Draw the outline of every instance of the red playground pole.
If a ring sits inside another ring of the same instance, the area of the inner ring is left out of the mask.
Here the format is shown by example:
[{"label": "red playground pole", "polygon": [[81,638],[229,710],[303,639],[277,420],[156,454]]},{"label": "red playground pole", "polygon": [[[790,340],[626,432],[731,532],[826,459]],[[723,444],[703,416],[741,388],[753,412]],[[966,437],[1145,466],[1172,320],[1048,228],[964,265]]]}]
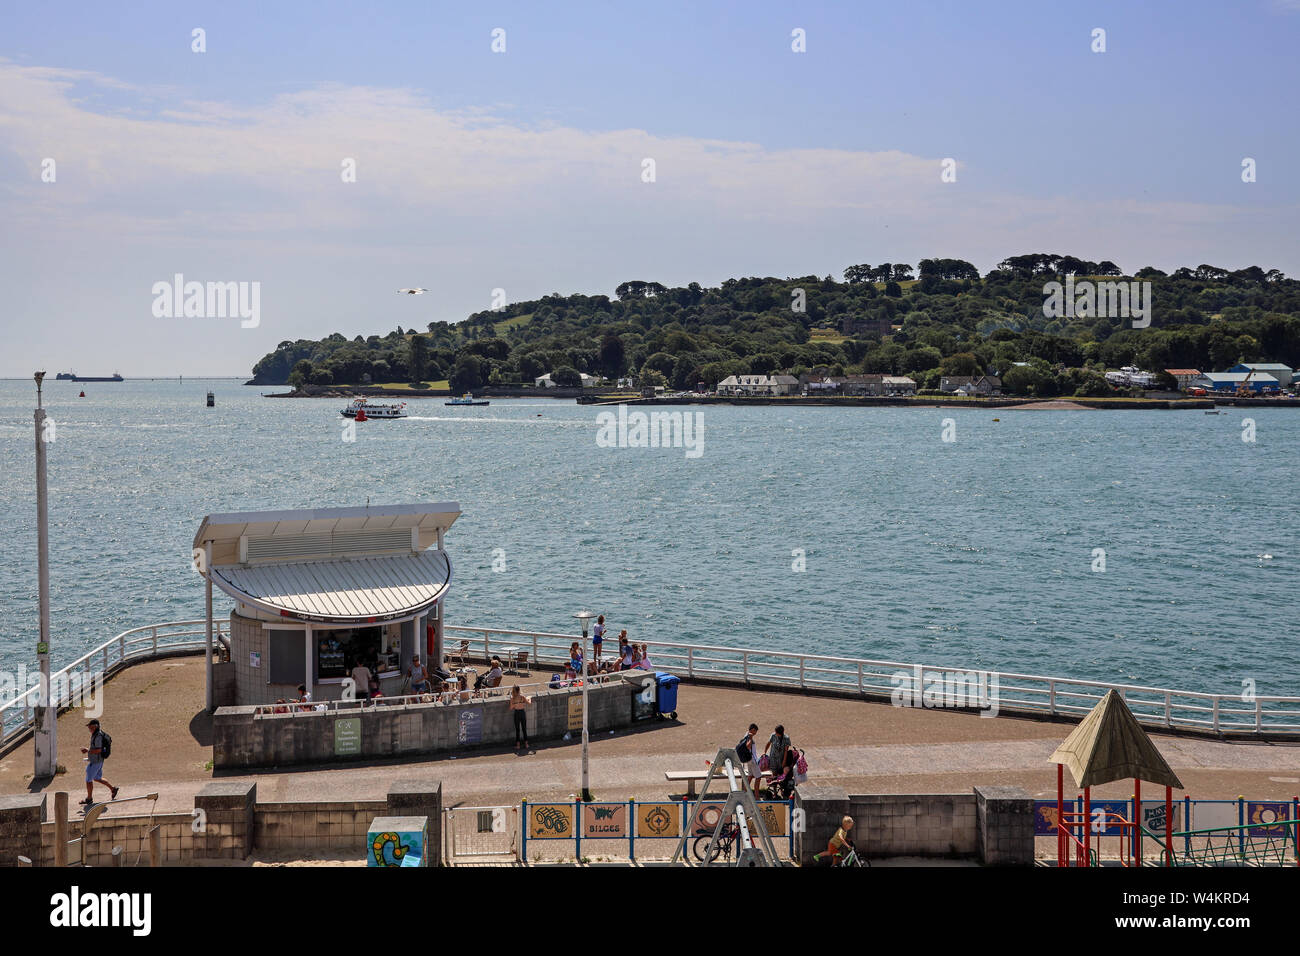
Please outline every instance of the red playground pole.
[{"label": "red playground pole", "polygon": [[1135,825],[1134,829],[1136,846],[1135,850],[1136,862],[1139,868],[1142,864],[1142,839],[1143,835],[1141,827],[1143,818],[1141,804],[1140,779],[1134,777],[1134,803]]}]

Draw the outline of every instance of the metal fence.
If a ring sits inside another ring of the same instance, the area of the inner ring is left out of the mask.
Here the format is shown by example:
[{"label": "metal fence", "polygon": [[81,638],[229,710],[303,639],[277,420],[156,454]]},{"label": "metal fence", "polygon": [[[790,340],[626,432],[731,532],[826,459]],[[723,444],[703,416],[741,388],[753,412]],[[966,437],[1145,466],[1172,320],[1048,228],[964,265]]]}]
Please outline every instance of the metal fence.
[{"label": "metal fence", "polygon": [[[78,703],[94,693],[96,686],[129,663],[179,652],[203,651],[206,639],[206,620],[193,620],[149,625],[129,630],[100,645],[50,676],[50,701],[60,709]],[[0,746],[10,743],[33,729],[36,708],[40,700],[40,687],[35,685],[9,700],[0,702]],[[229,635],[228,621],[213,621],[214,653],[221,652],[220,639]]]},{"label": "metal fence", "polygon": [[[1231,733],[1300,736],[1300,697],[1224,695],[1005,672],[966,670],[909,663],[742,648],[649,641],[650,661],[654,670],[670,671],[681,677],[720,680],[773,689],[827,690],[860,695],[921,701],[936,676],[984,674],[999,713],[1083,716],[1112,688],[1120,692],[1137,719],[1147,727]],[[557,665],[567,660],[572,634],[455,626],[446,626],[449,647],[453,636],[469,643],[469,654],[488,656],[512,648],[530,651],[532,661]]]},{"label": "metal fence", "polygon": [[497,862],[505,859],[514,860],[519,859],[519,805],[486,807],[452,807],[444,810],[444,859],[449,865],[470,860],[487,860]]}]

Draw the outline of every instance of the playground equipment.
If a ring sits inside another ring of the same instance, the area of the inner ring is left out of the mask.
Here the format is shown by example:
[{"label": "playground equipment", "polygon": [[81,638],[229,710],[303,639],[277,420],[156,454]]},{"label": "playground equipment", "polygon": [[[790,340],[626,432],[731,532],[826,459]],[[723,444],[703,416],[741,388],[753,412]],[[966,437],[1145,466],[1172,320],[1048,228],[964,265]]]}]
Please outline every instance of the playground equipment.
[{"label": "playground equipment", "polygon": [[[1173,815],[1172,788],[1184,789],[1182,784],[1131,712],[1121,695],[1112,688],[1048,759],[1058,765],[1057,821],[1058,866],[1098,866],[1100,854],[1092,849],[1093,829],[1117,829],[1120,837],[1120,860],[1123,866],[1142,866],[1142,835],[1153,837],[1160,847],[1165,867],[1174,865],[1171,836]],[[1161,837],[1114,812],[1099,809],[1094,815],[1091,805],[1091,787],[1129,777],[1134,779],[1135,807],[1141,808],[1141,779],[1165,785],[1165,834]],[[1066,811],[1064,797],[1064,770],[1067,765],[1083,795],[1083,812]]]},{"label": "playground equipment", "polygon": [[[715,824],[709,843],[701,855],[705,865],[713,865],[717,859],[717,849],[722,838],[735,839],[735,859],[730,865],[741,867],[780,866],[776,850],[751,792],[742,779],[737,780],[738,769],[744,765],[733,747],[718,750],[671,860],[675,864],[680,859],[692,866],[690,856],[686,851],[687,842],[693,833],[711,783],[721,774],[725,773],[729,787],[728,795]],[[734,817],[735,833],[732,837],[730,820]]]}]

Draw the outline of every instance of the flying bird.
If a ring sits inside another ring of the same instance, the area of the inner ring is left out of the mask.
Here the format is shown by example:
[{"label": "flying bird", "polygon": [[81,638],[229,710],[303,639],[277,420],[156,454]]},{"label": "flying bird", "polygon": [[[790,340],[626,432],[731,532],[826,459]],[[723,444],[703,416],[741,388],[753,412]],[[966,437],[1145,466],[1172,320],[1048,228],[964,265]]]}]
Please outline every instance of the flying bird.
[{"label": "flying bird", "polygon": [[399,295],[403,293],[413,295],[422,294],[428,291],[426,288],[407,288],[398,290]]}]

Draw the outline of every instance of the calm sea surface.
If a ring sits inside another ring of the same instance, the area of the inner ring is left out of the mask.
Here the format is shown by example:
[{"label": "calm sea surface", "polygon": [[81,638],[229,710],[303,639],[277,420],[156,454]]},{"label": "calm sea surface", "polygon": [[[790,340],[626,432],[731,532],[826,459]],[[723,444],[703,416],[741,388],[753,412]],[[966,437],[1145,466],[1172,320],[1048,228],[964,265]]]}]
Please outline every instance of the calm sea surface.
[{"label": "calm sea surface", "polygon": [[[236,382],[170,381],[111,384],[47,383],[46,402],[57,429],[49,460],[54,666],[131,627],[203,616],[203,583],[188,565],[192,537],[203,515],[215,512],[454,500],[464,512],[445,541],[455,568],[448,623],[571,631],[573,612],[587,605],[636,639],[728,644],[1236,693],[1250,677],[1261,694],[1299,694],[1296,488],[1300,411],[1117,412],[695,407],[704,425],[702,457],[688,459],[682,449],[598,448],[595,409],[563,401],[494,399],[488,408],[446,408],[442,399],[415,400],[408,420],[362,423],[353,444],[342,441],[341,400],[270,400]],[[37,596],[32,383],[0,381],[0,668],[35,664]],[[956,442],[940,440],[945,417],[956,419]],[[1242,418],[1256,421],[1256,442],[1242,442]],[[1097,548],[1105,549],[1105,573],[1092,571]],[[804,550],[806,571],[794,572],[795,548]],[[217,591],[218,614],[230,607]]]}]

